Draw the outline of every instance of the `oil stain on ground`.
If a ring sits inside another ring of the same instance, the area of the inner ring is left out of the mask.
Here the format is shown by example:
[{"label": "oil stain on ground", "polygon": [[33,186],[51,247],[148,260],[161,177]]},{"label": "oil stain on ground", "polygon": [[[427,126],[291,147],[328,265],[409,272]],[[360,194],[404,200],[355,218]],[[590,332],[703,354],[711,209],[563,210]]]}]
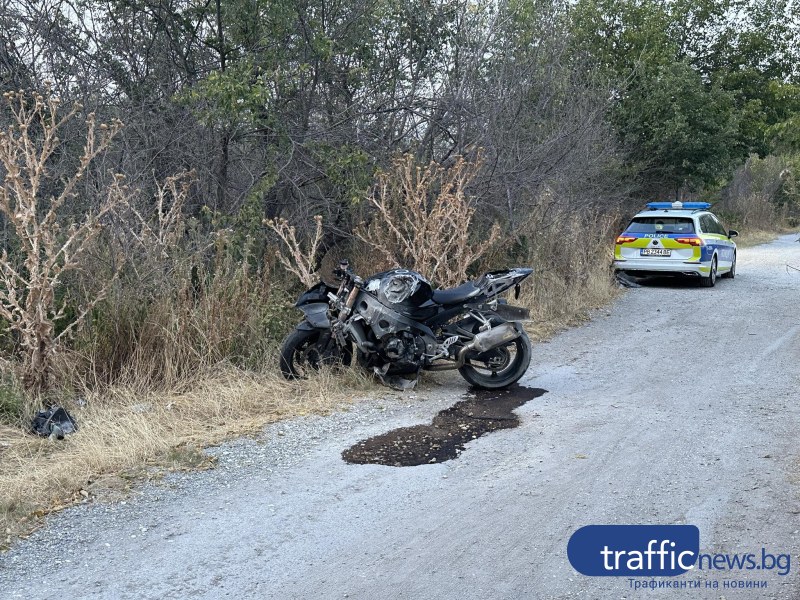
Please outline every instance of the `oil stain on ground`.
[{"label": "oil stain on ground", "polygon": [[358,464],[378,464],[390,466],[410,466],[447,461],[456,458],[468,442],[488,432],[519,426],[519,418],[512,411],[528,401],[544,394],[547,390],[514,385],[504,390],[476,390],[474,398],[462,401],[438,413],[430,425],[419,425],[400,428],[359,442],[343,452],[342,456],[345,461]]}]

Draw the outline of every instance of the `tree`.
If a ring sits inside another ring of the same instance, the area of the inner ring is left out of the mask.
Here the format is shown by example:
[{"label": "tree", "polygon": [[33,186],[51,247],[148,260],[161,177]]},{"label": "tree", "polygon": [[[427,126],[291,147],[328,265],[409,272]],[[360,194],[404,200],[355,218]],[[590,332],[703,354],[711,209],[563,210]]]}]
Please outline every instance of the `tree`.
[{"label": "tree", "polygon": [[791,98],[780,89],[798,76],[797,66],[800,61],[800,14],[795,0],[732,0],[727,21],[719,27],[719,35],[707,41],[707,52],[694,57],[694,63],[706,79],[718,87],[731,93],[737,110],[741,115],[734,153],[746,155],[756,153],[764,157],[770,150],[770,128],[789,117],[785,113],[797,110],[790,103]]},{"label": "tree", "polygon": [[730,171],[739,157],[731,151],[737,137],[737,116],[734,110],[732,95],[722,90],[707,86],[702,82],[699,74],[685,61],[657,67],[652,74],[624,93],[612,117],[624,145],[643,157],[645,165],[642,174],[649,182],[673,190],[678,200],[682,186],[694,191],[716,182]]},{"label": "tree", "polygon": [[[609,115],[632,164],[637,165],[644,190],[657,195],[676,194],[684,186],[689,190],[695,190],[724,178],[748,152],[738,143],[741,112],[735,110],[734,95],[706,77],[694,63],[705,58],[706,46],[713,45],[728,4],[727,0],[708,0],[698,3],[664,3],[657,0],[581,0],[574,9],[573,20],[576,54],[587,53],[597,58],[605,71],[618,85]],[[700,34],[685,33],[694,30]]]},{"label": "tree", "polygon": [[776,82],[770,82],[770,92],[776,100],[775,106],[780,108],[776,110],[773,121],[766,130],[766,136],[769,147],[772,152],[787,154],[795,154],[800,152],[800,84],[783,84]]}]

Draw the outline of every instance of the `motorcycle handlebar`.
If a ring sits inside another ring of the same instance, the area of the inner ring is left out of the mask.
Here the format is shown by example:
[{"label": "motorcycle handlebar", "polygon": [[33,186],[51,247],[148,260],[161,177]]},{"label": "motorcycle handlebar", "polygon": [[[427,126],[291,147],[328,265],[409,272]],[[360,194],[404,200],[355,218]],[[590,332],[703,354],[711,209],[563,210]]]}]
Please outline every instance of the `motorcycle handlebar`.
[{"label": "motorcycle handlebar", "polygon": [[340,279],[348,278],[348,279],[357,283],[361,283],[362,282],[361,278],[357,276],[350,266],[350,262],[346,259],[342,259],[339,263],[339,267],[333,270],[333,274]]}]

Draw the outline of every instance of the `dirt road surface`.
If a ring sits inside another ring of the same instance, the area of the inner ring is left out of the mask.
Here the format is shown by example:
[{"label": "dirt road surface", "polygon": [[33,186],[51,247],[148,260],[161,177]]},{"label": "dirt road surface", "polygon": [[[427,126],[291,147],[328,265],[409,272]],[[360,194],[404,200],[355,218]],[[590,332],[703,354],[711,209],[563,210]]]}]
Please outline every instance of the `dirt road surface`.
[{"label": "dirt road surface", "polygon": [[[110,599],[219,598],[297,599],[660,598],[800,598],[800,336],[800,274],[785,265],[800,267],[800,245],[793,234],[763,246],[740,250],[737,278],[707,289],[684,283],[656,283],[632,290],[589,323],[536,346],[532,366],[522,383],[549,391],[518,408],[519,427],[492,432],[471,442],[454,461],[410,467],[346,464],[340,453],[363,438],[424,422],[463,397],[467,386],[456,378],[412,392],[371,399],[330,417],[305,418],[269,427],[261,440],[242,440],[214,449],[220,466],[207,472],[175,476],[142,489],[124,503],[83,506],[52,517],[44,528],[0,558],[0,598],[106,598]],[[783,577],[773,571],[696,571],[675,579],[699,582],[701,588],[634,590],[626,578],[581,576],[569,564],[565,550],[572,532],[585,524],[696,524],[703,553],[790,553],[792,571]],[[725,587],[725,582],[767,582],[757,590]]]}]

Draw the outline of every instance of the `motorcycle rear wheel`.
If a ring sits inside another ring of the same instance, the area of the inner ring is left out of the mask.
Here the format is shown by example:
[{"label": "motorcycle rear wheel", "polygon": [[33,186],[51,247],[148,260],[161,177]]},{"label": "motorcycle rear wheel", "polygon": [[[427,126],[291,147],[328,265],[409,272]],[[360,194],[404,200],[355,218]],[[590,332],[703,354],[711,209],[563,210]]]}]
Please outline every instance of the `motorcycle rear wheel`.
[{"label": "motorcycle rear wheel", "polygon": [[309,330],[296,328],[283,342],[280,354],[280,369],[283,376],[287,379],[300,379],[305,378],[313,371],[317,371],[324,365],[331,365],[340,364],[350,366],[352,359],[352,348],[339,348],[331,339],[327,348],[320,348],[319,344],[322,331],[318,329]]},{"label": "motorcycle rear wheel", "polygon": [[526,372],[530,364],[532,353],[532,345],[524,331],[521,336],[510,342],[505,346],[469,358],[459,370],[463,378],[473,386],[480,389],[502,389],[516,383]]}]

